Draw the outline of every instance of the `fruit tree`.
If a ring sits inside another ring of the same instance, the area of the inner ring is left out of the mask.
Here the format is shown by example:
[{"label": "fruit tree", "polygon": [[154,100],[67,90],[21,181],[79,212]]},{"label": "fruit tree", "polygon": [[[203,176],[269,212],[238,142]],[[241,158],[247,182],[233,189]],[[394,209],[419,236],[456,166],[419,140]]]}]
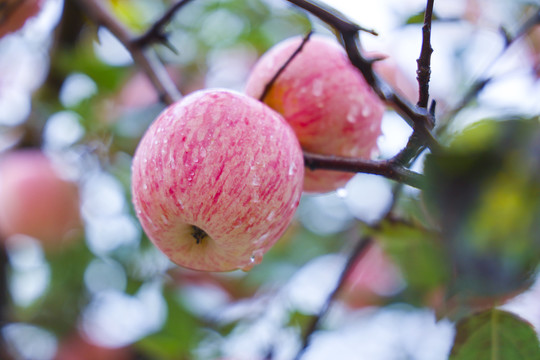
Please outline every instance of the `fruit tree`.
[{"label": "fruit tree", "polygon": [[540,3],[526,0],[410,0],[352,1],[330,0],[0,0],[0,360],[124,359],[135,360],[233,359],[237,360],[414,359],[540,359],[540,98],[539,63]]}]

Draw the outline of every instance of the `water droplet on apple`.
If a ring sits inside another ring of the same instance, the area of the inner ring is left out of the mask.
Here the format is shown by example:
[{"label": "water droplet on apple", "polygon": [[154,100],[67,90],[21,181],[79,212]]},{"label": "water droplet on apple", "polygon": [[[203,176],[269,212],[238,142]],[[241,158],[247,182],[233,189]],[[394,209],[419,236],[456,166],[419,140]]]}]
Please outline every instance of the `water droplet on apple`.
[{"label": "water droplet on apple", "polygon": [[267,220],[270,221],[272,221],[275,217],[275,211],[271,211],[269,215],[267,216]]},{"label": "water droplet on apple", "polygon": [[346,116],[346,118],[349,123],[355,123],[360,112],[360,108],[356,105],[352,105],[348,112]]},{"label": "water droplet on apple", "polygon": [[291,176],[296,172],[297,167],[294,161],[290,164],[288,171],[288,175]]},{"label": "water droplet on apple", "polygon": [[164,224],[168,224],[169,222],[165,215],[163,215],[162,213],[161,218]]},{"label": "water droplet on apple", "polygon": [[316,79],[313,83],[312,94],[316,97],[318,97],[322,95],[323,91],[323,87],[324,85],[322,80],[320,79]]},{"label": "water droplet on apple", "polygon": [[184,207],[183,203],[180,198],[177,198],[177,202],[178,206],[182,209],[184,209]]},{"label": "water droplet on apple", "polygon": [[255,250],[252,254],[250,260],[251,263],[255,264],[259,264],[262,262],[264,253],[264,250],[260,249],[259,250]]},{"label": "water droplet on apple", "polygon": [[146,190],[148,189],[148,185],[146,184],[147,183],[143,184],[143,189]]},{"label": "water droplet on apple", "polygon": [[206,150],[205,148],[201,148],[200,151],[200,155],[203,159],[206,155]]},{"label": "water droplet on apple", "polygon": [[369,117],[367,116],[371,115],[371,108],[369,106],[365,106],[362,111],[362,116],[365,117]]}]

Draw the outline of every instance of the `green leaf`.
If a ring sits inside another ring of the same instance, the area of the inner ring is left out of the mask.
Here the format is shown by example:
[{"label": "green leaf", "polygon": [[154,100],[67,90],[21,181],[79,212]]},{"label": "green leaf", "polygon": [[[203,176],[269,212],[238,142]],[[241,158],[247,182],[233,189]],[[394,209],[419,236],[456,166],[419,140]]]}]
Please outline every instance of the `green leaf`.
[{"label": "green leaf", "polygon": [[499,310],[488,310],[463,319],[457,325],[455,338],[450,357],[451,360],[524,360],[540,359],[540,344],[537,336],[531,324],[511,313]]},{"label": "green leaf", "polygon": [[[412,15],[404,21],[406,25],[415,24],[423,24],[424,22],[424,10],[421,11]],[[440,19],[439,18],[434,12],[432,16],[432,21],[436,21]]]}]

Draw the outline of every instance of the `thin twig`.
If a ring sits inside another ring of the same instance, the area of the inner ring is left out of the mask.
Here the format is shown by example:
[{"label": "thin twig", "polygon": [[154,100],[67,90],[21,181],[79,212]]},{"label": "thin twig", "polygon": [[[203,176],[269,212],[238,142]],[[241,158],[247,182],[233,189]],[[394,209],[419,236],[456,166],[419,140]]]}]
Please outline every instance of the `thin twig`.
[{"label": "thin twig", "polygon": [[418,188],[422,188],[423,184],[423,176],[417,173],[405,168],[390,160],[377,161],[327,155],[323,155],[306,152],[304,150],[304,158],[305,166],[312,170],[321,169],[359,173],[366,173],[378,175]]},{"label": "thin twig", "polygon": [[422,44],[420,56],[417,61],[418,68],[417,69],[417,78],[419,86],[419,98],[417,106],[424,108],[427,108],[429,97],[429,84],[431,71],[430,67],[431,57],[433,50],[431,46],[431,28],[434,0],[427,0],[426,10],[424,16],[424,24],[422,30],[423,35],[422,40]]},{"label": "thin twig", "polygon": [[527,18],[513,37],[509,37],[505,34],[505,46],[490,63],[470,86],[468,90],[463,97],[453,108],[446,112],[445,116],[444,124],[437,129],[437,133],[442,133],[449,125],[451,120],[462,110],[475,100],[488,84],[493,81],[494,77],[487,75],[493,68],[497,62],[501,59],[513,44],[535,26],[540,24],[540,8],[537,8],[531,16]]},{"label": "thin twig", "polygon": [[262,103],[266,97],[274,84],[280,75],[282,74],[292,61],[302,50],[312,34],[311,30],[303,39],[300,45],[287,60],[274,75],[266,85],[259,99]]},{"label": "thin twig", "polygon": [[162,43],[166,44],[169,48],[171,48],[168,42],[167,36],[164,30],[165,26],[169,23],[176,13],[185,5],[193,0],[181,0],[174,4],[156,21],[153,24],[145,33],[139,36],[132,40],[133,45],[143,48],[150,45],[155,42]]},{"label": "thin twig", "polygon": [[341,273],[337,283],[332,292],[330,293],[318,314],[314,317],[305,330],[302,341],[302,346],[294,359],[299,360],[303,355],[310,344],[312,336],[318,328],[320,323],[328,312],[332,304],[344,285],[346,279],[349,275],[353,267],[366,253],[373,241],[372,237],[362,237],[349,257],[345,266]]},{"label": "thin twig", "polygon": [[9,322],[8,319],[9,295],[8,288],[8,260],[6,250],[0,238],[0,359],[5,359],[7,360],[12,358],[8,352],[6,342],[3,336],[1,331],[5,325]]},{"label": "thin twig", "polygon": [[144,71],[160,95],[161,100],[167,104],[171,104],[181,98],[181,94],[169,76],[164,66],[151,49],[144,49],[133,44],[134,35],[120,23],[100,1],[92,0],[77,0],[83,10],[94,22],[105,27],[122,43],[131,54],[134,60]]}]

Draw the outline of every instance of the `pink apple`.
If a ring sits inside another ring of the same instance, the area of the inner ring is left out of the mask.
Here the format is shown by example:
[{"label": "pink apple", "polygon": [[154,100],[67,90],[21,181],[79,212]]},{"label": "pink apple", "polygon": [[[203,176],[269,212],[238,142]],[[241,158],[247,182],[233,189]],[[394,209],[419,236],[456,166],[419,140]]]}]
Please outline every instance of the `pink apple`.
[{"label": "pink apple", "polygon": [[16,234],[23,234],[37,238],[46,246],[56,246],[69,238],[73,231],[80,228],[79,203],[78,188],[75,184],[62,178],[56,171],[48,157],[38,150],[16,150],[3,155],[0,159],[0,232],[4,238]]},{"label": "pink apple", "polygon": [[154,244],[178,265],[197,270],[215,271],[246,270],[262,260],[262,255],[278,240],[290,223],[302,193],[303,167],[303,155],[295,134],[282,117],[264,104],[244,95],[226,90],[196,91],[169,107],[155,120],[141,140],[134,156],[132,168],[132,194],[137,215],[146,233]]},{"label": "pink apple", "polygon": [[[369,159],[376,150],[376,140],[379,135],[384,106],[360,73],[350,62],[346,54],[340,45],[329,38],[314,35],[278,78],[263,101],[283,115],[293,128],[304,150],[315,153]],[[301,37],[293,37],[276,45],[263,55],[254,68],[247,82],[246,94],[259,99],[268,83],[301,43]],[[327,192],[343,186],[354,174],[349,173],[320,170],[311,171],[306,169],[304,190],[310,192]]]},{"label": "pink apple", "polygon": [[35,16],[39,12],[43,5],[44,0],[9,0],[5,1],[2,1],[0,5],[0,38],[7,34],[14,32],[22,28],[28,19]]}]

